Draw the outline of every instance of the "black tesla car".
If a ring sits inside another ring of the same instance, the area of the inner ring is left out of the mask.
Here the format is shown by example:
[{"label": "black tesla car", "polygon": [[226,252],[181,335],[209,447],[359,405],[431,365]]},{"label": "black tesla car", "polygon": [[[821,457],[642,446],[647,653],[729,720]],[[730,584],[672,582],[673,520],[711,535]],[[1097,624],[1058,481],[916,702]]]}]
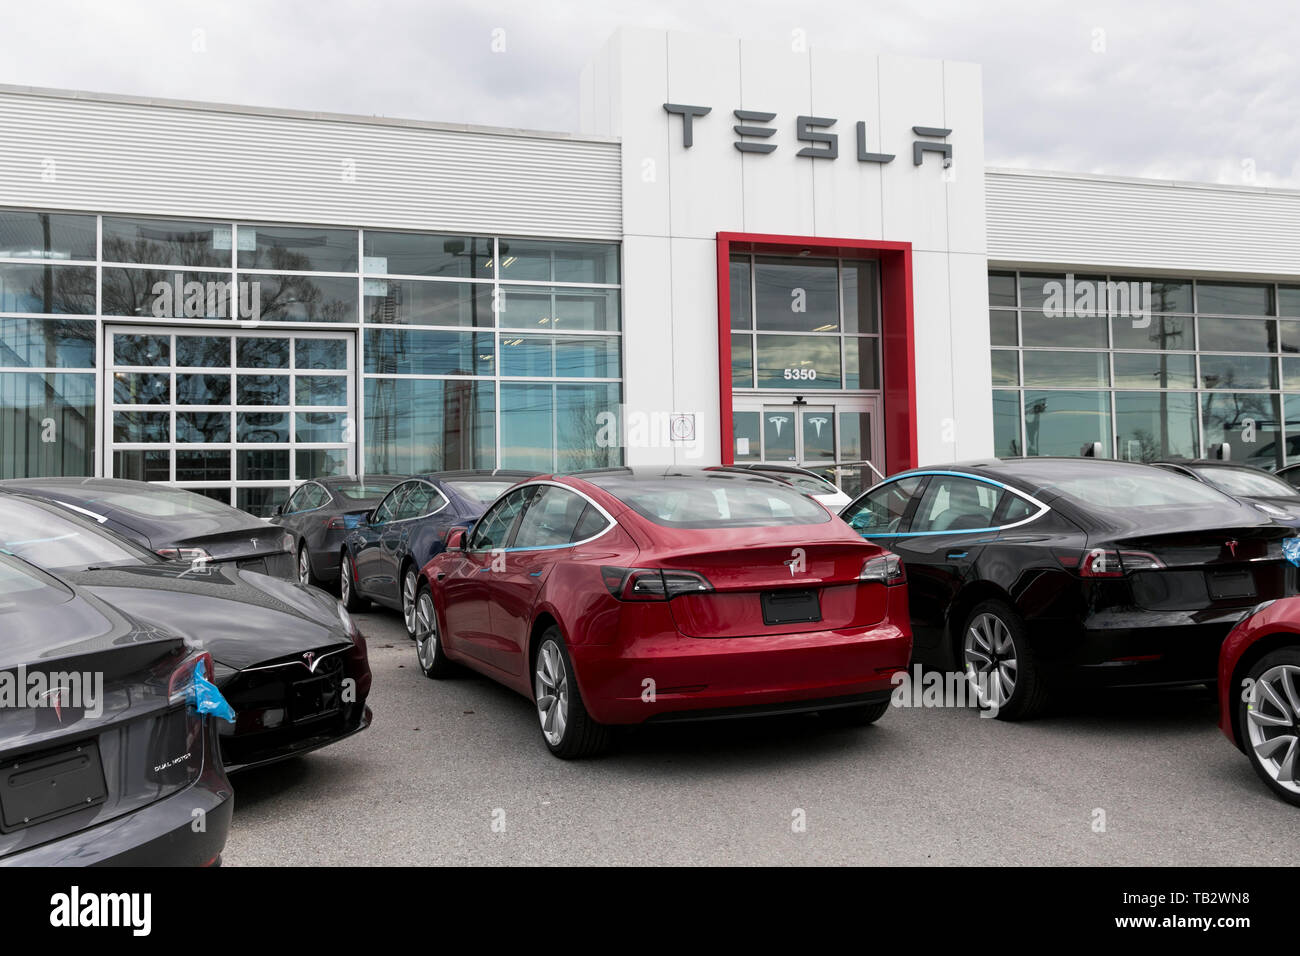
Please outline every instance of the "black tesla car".
[{"label": "black tesla car", "polygon": [[184,561],[231,562],[242,568],[292,580],[296,574],[292,536],[241,510],[189,491],[160,484],[123,479],[101,478],[57,477],[0,480],[0,491],[17,491],[60,503],[163,556]]},{"label": "black tesla car", "polygon": [[[211,658],[191,648],[178,633],[138,618],[97,595],[50,574],[12,554],[0,551],[0,814],[0,865],[212,865],[218,862],[231,824],[232,792],[220,758],[214,716],[201,716],[189,697],[197,668],[204,679],[211,678]],[[205,826],[194,828],[195,810],[201,811]]]},{"label": "black tesla car", "polygon": [[372,476],[338,476],[307,481],[298,487],[283,506],[278,506],[270,523],[284,528],[294,534],[297,575],[300,583],[332,588],[337,584],[343,543],[349,532],[360,525],[362,517],[376,506],[384,496],[405,480],[405,476],[376,475]]},{"label": "black tesla car", "polygon": [[1149,465],[1096,459],[1029,458],[978,462],[900,472],[869,490],[844,509],[840,516],[864,536],[900,554],[907,572],[916,661],[935,667],[965,672],[980,703],[995,709],[1002,719],[1028,718],[1041,710],[1053,685],[1066,679],[1115,685],[1213,683],[1220,642],[1243,613],[1261,602],[1295,593],[1295,569],[1284,559],[1282,543],[1293,532],[1257,509],[1206,485]]},{"label": "black tesla car", "polygon": [[236,712],[235,723],[219,723],[221,754],[228,771],[304,754],[367,728],[372,717],[366,703],[371,681],[365,642],[342,606],[325,592],[236,567],[235,563],[185,564],[163,558],[87,518],[45,500],[11,493],[0,495],[0,550],[21,557],[88,595],[112,605],[146,631],[178,636],[213,658],[214,682]]},{"label": "black tesla car", "polygon": [[1207,484],[1233,497],[1254,505],[1270,516],[1293,526],[1300,525],[1300,493],[1280,476],[1249,465],[1217,460],[1166,460],[1152,463],[1157,466]]},{"label": "black tesla car", "polygon": [[420,568],[443,549],[449,531],[457,527],[468,528],[503,493],[518,481],[536,476],[535,472],[498,469],[441,472],[412,477],[396,487],[350,532],[340,552],[339,594],[347,610],[361,610],[371,601],[401,611],[409,634],[415,636],[414,605]]}]

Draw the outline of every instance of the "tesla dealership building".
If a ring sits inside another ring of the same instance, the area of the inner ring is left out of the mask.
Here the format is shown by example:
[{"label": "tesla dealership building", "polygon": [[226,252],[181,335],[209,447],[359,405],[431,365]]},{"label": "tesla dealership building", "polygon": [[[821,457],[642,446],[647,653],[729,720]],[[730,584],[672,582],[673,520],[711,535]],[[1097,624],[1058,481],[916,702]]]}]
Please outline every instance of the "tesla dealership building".
[{"label": "tesla dealership building", "polygon": [[1135,460],[1220,453],[1273,467],[1300,458],[1300,191],[985,168],[980,68],[974,64],[859,54],[707,36],[626,29],[615,35],[581,74],[581,132],[551,133],[0,86],[0,477],[83,473],[172,482],[266,515],[299,480],[318,475],[497,467],[561,470],[621,464],[793,461],[826,470],[852,491],[900,468],[996,455],[1091,454]]}]

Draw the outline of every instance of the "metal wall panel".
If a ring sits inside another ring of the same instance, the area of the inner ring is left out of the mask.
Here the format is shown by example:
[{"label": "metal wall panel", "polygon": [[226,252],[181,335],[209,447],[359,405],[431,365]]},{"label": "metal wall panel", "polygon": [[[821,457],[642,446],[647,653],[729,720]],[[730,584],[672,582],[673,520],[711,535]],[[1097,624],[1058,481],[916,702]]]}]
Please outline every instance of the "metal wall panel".
[{"label": "metal wall panel", "polygon": [[985,173],[989,259],[996,263],[1041,264],[1251,276],[1292,276],[1300,274],[1300,191],[991,169]]},{"label": "metal wall panel", "polygon": [[0,205],[139,214],[346,225],[565,238],[621,239],[620,148],[616,141],[598,138],[187,103],[0,86]]}]

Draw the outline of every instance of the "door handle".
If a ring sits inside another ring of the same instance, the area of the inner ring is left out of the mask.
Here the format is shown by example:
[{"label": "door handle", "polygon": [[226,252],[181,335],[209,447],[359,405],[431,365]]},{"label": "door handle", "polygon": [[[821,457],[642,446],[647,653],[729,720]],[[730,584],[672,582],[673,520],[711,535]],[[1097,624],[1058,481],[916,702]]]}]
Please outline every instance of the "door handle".
[{"label": "door handle", "polygon": [[440,571],[436,575],[436,579],[440,581],[446,577],[446,572]]},{"label": "door handle", "polygon": [[959,559],[967,556],[969,552],[967,551],[949,551],[946,556],[949,559]]}]

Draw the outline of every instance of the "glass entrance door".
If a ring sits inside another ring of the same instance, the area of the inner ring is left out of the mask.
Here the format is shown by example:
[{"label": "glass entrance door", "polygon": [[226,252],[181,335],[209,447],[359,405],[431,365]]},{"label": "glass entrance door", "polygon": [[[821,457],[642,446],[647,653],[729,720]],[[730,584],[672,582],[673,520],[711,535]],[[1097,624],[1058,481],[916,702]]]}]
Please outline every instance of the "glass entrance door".
[{"label": "glass entrance door", "polygon": [[848,494],[855,495],[881,479],[884,468],[877,397],[851,397],[813,404],[780,397],[737,396],[733,413],[733,453],[735,463],[760,462],[800,466],[816,472],[839,486]]},{"label": "glass entrance door", "polygon": [[118,326],[106,329],[105,368],[105,472],[106,476],[170,483],[265,517],[304,479],[355,472],[355,427],[354,337],[350,333],[306,331],[237,331]]}]

